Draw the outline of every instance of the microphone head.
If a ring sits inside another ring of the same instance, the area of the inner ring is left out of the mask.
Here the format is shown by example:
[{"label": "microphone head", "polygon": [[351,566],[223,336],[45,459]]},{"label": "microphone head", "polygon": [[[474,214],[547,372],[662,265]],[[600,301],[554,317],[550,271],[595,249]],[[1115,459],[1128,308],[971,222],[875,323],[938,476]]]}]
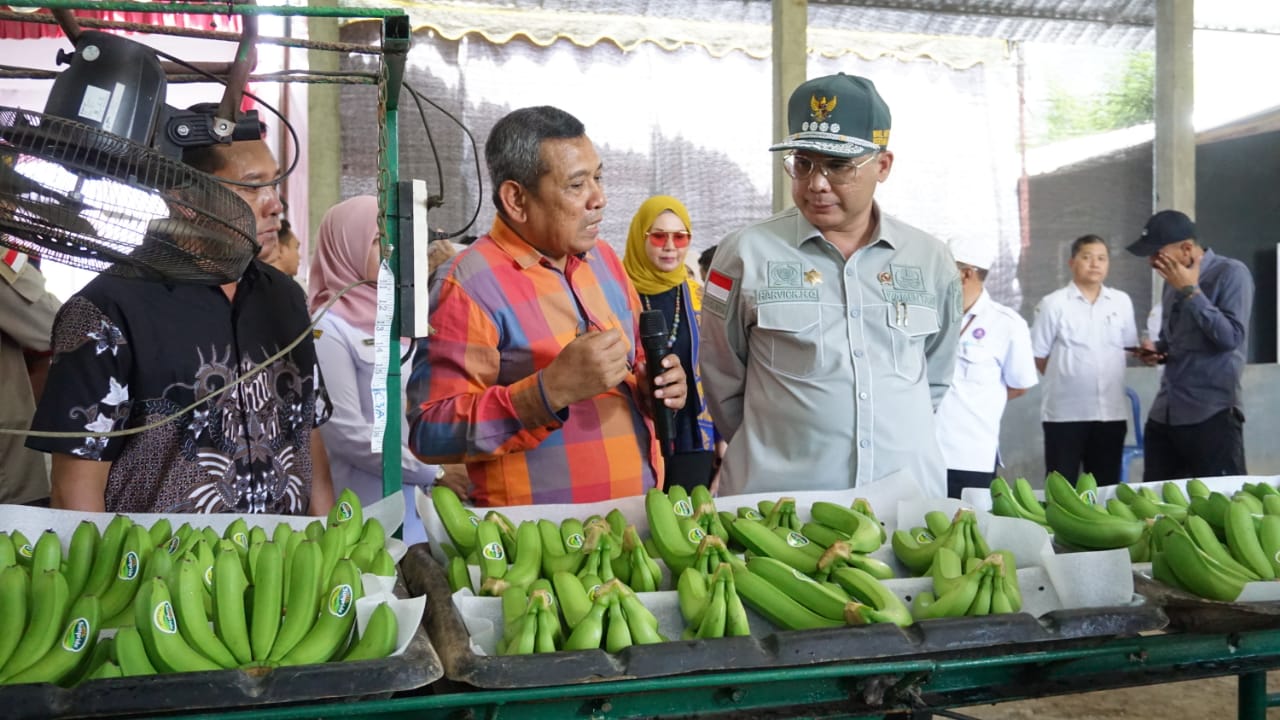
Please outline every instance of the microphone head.
[{"label": "microphone head", "polygon": [[645,310],[641,312],[639,320],[639,332],[641,337],[664,336],[667,331],[667,327],[664,315],[660,309]]}]

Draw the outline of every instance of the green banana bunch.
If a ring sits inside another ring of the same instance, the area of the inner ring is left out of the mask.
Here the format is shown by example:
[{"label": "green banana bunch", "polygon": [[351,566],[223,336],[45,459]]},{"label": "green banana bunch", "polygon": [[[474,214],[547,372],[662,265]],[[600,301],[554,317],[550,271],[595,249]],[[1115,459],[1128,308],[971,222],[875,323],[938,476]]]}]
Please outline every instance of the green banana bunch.
[{"label": "green banana bunch", "polygon": [[871,553],[883,544],[880,536],[881,528],[878,521],[851,508],[834,503],[819,501],[814,503],[811,508],[811,515],[814,521],[833,529],[846,536],[845,540],[853,552]]},{"label": "green banana bunch", "polygon": [[959,581],[950,586],[945,592],[920,592],[913,601],[912,616],[918,620],[922,620],[949,617],[958,617],[970,614],[970,610],[978,599],[986,577],[987,590],[986,607],[990,607],[990,580],[986,564],[979,564],[973,570],[959,577]]},{"label": "green banana bunch", "polygon": [[[1025,478],[1015,479],[1015,486],[1010,486],[1003,477],[997,477],[991,481],[990,490],[993,514],[1029,520],[1043,526],[1048,526],[1044,507],[1039,501]],[[1025,485],[1025,491],[1019,492],[1016,485]]]},{"label": "green banana bunch", "polygon": [[659,554],[674,574],[680,573],[693,562],[697,546],[696,542],[690,539],[681,528],[670,497],[661,490],[654,488],[647,492],[645,498],[645,507],[650,529],[650,536]]},{"label": "green banana bunch", "polygon": [[848,623],[855,608],[850,607],[852,599],[849,595],[837,586],[818,582],[782,562],[770,557],[759,556],[750,558],[747,562],[748,569],[772,584],[784,593],[795,598],[803,605],[815,613],[826,618]]},{"label": "green banana bunch", "polygon": [[179,560],[174,588],[176,592],[172,596],[179,629],[190,646],[224,669],[237,667],[237,660],[211,629],[205,606],[206,592],[203,581],[203,574],[195,552],[189,551]]},{"label": "green banana bunch", "polygon": [[722,574],[718,573],[711,580],[712,587],[707,603],[696,628],[690,627],[686,629],[685,636],[689,639],[707,639],[724,637],[727,617],[726,582]]},{"label": "green banana bunch", "polygon": [[[1182,529],[1200,550],[1237,574],[1255,580],[1260,580],[1261,576],[1235,558],[1229,548],[1221,542],[1207,521],[1197,515],[1193,515],[1188,517]],[[1167,532],[1173,529],[1162,525]]]},{"label": "green banana bunch", "polygon": [[1227,540],[1227,546],[1233,557],[1263,580],[1276,580],[1276,573],[1271,560],[1263,550],[1254,517],[1249,504],[1240,500],[1232,500],[1226,516],[1224,528]]},{"label": "green banana bunch", "polygon": [[[658,630],[658,619],[640,601],[636,593],[625,586],[618,586],[619,604],[628,626],[631,638],[634,644],[654,644],[668,641]],[[743,620],[745,620],[745,611],[743,611]]]},{"label": "green banana bunch", "polygon": [[641,541],[634,525],[628,525],[625,529],[623,535],[623,557],[630,568],[629,586],[636,592],[658,592],[662,579],[661,567],[652,558]]},{"label": "green banana bunch", "polygon": [[1221,492],[1213,491],[1206,497],[1193,496],[1189,505],[1189,514],[1194,514],[1200,516],[1209,523],[1220,537],[1225,537],[1225,519],[1231,500]]},{"label": "green banana bunch", "polygon": [[882,544],[888,540],[888,536],[884,527],[884,523],[880,521],[877,515],[874,511],[869,501],[865,497],[854,498],[854,500],[850,507],[863,515],[870,518],[880,526],[880,539]]},{"label": "green banana bunch", "polygon": [[358,640],[345,654],[342,659],[348,661],[385,658],[397,648],[398,621],[389,604],[381,603],[375,608]]},{"label": "green banana bunch", "polygon": [[355,602],[363,594],[358,569],[348,558],[339,561],[328,583],[318,619],[304,637],[287,653],[279,661],[281,665],[301,665],[325,662],[334,657],[348,642],[355,619]]},{"label": "green banana bunch", "polygon": [[531,601],[525,601],[524,609],[514,622],[508,624],[504,630],[504,638],[499,644],[498,651],[499,655],[521,655],[532,654],[537,648],[539,627],[537,605]]},{"label": "green banana bunch", "polygon": [[0,669],[0,683],[32,666],[53,647],[63,626],[64,615],[70,602],[66,580],[58,569],[50,569],[32,577],[30,581],[29,610],[29,620],[17,644],[4,665]]},{"label": "green banana bunch", "polygon": [[1146,526],[1144,522],[1115,516],[1108,513],[1103,508],[1085,502],[1065,478],[1060,473],[1052,472],[1046,479],[1046,518],[1058,539],[1074,546],[1087,549],[1106,549],[1127,547],[1137,542]]},{"label": "green banana bunch", "polygon": [[890,539],[895,557],[915,575],[919,576],[927,573],[939,548],[947,546],[963,559],[977,554],[970,550],[971,533],[968,526],[973,523],[973,513],[969,511],[961,511],[956,515],[956,520],[949,523],[941,533],[928,540],[929,534],[914,534],[900,529],[894,531]]},{"label": "green banana bunch", "polygon": [[[507,588],[513,586],[525,589],[538,578],[542,567],[542,558],[543,552],[541,534],[535,521],[524,521],[517,526],[515,544],[519,548],[516,561],[506,569],[500,577],[490,577],[483,581],[480,592],[481,595],[501,596]],[[491,522],[485,519],[482,524]]]},{"label": "green banana bunch", "polygon": [[566,548],[558,526],[550,520],[544,518],[537,521],[537,526],[541,537],[542,567],[543,575],[548,578],[553,577],[556,572],[565,571],[576,573],[580,567],[584,558],[580,550],[581,545],[572,550]]},{"label": "green banana bunch", "polygon": [[[852,624],[865,624],[887,622],[904,627],[914,622],[910,612],[903,600],[875,577],[856,567],[845,566],[834,569],[831,574],[832,580],[848,594],[853,602],[852,616],[857,618]],[[847,615],[845,619],[847,623],[852,618]]]},{"label": "green banana bunch", "polygon": [[714,535],[727,543],[731,539],[716,507],[713,496],[705,485],[697,485],[690,492],[690,500],[694,510],[694,517],[703,531],[708,535]]},{"label": "green banana bunch", "polygon": [[284,589],[284,615],[267,656],[267,661],[280,661],[311,630],[318,616],[321,592],[323,559],[320,547],[315,541],[302,540],[284,560],[290,565],[289,579]]},{"label": "green banana bunch", "polygon": [[844,620],[839,621],[818,615],[767,581],[751,572],[744,563],[737,562],[731,565],[736,592],[742,600],[779,628],[787,630],[799,630],[845,626]]},{"label": "green banana bunch", "polygon": [[475,551],[477,546],[476,532],[479,519],[474,513],[463,505],[461,499],[447,486],[437,484],[431,487],[431,495],[435,511],[451,541],[464,557]]},{"label": "green banana bunch", "polygon": [[1241,575],[1214,559],[1198,548],[1188,535],[1182,532],[1173,531],[1165,534],[1162,540],[1162,551],[1153,556],[1153,575],[1165,582],[1171,576],[1176,579],[1176,585],[1205,598],[1227,602],[1234,601],[1251,578]]}]

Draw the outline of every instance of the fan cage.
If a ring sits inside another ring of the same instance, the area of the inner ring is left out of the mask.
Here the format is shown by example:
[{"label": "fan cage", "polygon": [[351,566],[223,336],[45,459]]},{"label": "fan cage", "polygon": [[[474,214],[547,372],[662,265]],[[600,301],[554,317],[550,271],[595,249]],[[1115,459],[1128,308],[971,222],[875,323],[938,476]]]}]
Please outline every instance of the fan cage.
[{"label": "fan cage", "polygon": [[75,267],[123,276],[203,284],[222,284],[238,280],[259,249],[256,239],[256,220],[247,202],[211,175],[198,171],[143,145],[64,118],[0,106],[0,245]]}]

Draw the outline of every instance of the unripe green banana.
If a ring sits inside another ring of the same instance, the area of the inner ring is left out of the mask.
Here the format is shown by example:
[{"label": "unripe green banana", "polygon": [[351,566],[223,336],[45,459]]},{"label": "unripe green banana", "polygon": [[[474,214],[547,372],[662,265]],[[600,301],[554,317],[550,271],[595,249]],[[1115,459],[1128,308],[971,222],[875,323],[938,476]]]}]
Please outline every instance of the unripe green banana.
[{"label": "unripe green banana", "polygon": [[4,668],[23,637],[27,627],[30,607],[30,580],[26,569],[15,563],[0,569],[0,669]]},{"label": "unripe green banana", "polygon": [[277,661],[290,651],[308,632],[314,624],[319,612],[321,573],[323,560],[319,544],[310,540],[303,540],[286,560],[291,566],[289,583],[285,590],[284,608],[285,613],[268,656],[268,660]]},{"label": "unripe green banana", "polygon": [[219,665],[191,647],[180,632],[167,584],[162,579],[154,578],[145,583],[138,591],[147,597],[149,627],[145,632],[150,634],[155,653],[156,664],[173,672],[197,672],[223,669]]},{"label": "unripe green banana", "polygon": [[132,520],[123,515],[115,515],[105,529],[90,571],[82,590],[82,594],[93,594],[100,597],[106,591],[119,568],[120,555],[128,529],[133,525]]},{"label": "unripe green banana", "polygon": [[1254,516],[1248,504],[1234,499],[1226,515],[1225,528],[1228,548],[1234,557],[1263,580],[1274,580],[1277,575],[1261,545],[1254,520]]},{"label": "unripe green banana", "polygon": [[780,629],[799,630],[843,626],[845,623],[820,616],[787,595],[766,580],[750,572],[744,563],[736,563],[731,565],[736,589],[740,598]]},{"label": "unripe green banana", "polygon": [[1210,487],[1198,478],[1192,478],[1186,482],[1186,493],[1192,498],[1198,497],[1207,498],[1211,493]]},{"label": "unripe green banana", "polygon": [[476,540],[480,566],[482,587],[481,594],[485,593],[483,586],[486,581],[495,578],[502,578],[506,574],[508,566],[506,549],[501,539],[500,529],[495,521],[486,519],[481,521],[476,530]]},{"label": "unripe green banana", "polygon": [[552,578],[555,594],[566,623],[572,629],[576,627],[591,609],[592,601],[589,597],[586,589],[580,579],[575,575],[566,571],[561,571],[554,574]]},{"label": "unripe green banana", "polygon": [[903,530],[899,529],[894,531],[890,537],[891,544],[895,557],[915,575],[922,575],[927,572],[939,547],[943,547],[952,537],[962,537],[949,528],[944,535],[927,542],[920,542],[920,539]]},{"label": "unripe green banana", "polygon": [[1260,543],[1264,552],[1279,577],[1280,575],[1280,515],[1265,514],[1261,519],[1258,534]]},{"label": "unripe green banana", "polygon": [[681,573],[677,581],[677,591],[680,610],[683,618],[688,626],[696,627],[700,621],[710,599],[710,586],[709,579],[703,571],[697,568],[691,567]]},{"label": "unripe green banana", "polygon": [[851,599],[846,593],[823,583],[819,583],[782,562],[769,557],[754,557],[747,561],[748,569],[776,586],[786,594],[797,599],[800,603],[819,615],[835,620],[844,620],[846,608]]},{"label": "unripe green banana", "polygon": [[[609,606],[607,598],[601,598],[592,603],[586,614],[573,627],[571,632],[564,642],[562,650],[588,650],[600,648],[604,632],[604,618]],[[560,605],[565,606],[563,597]]]},{"label": "unripe green banana", "polygon": [[538,578],[542,565],[542,545],[541,536],[536,522],[530,521],[520,522],[516,532],[516,544],[519,548],[517,559],[505,572],[501,577],[507,584],[525,588]]},{"label": "unripe green banana", "polygon": [[381,577],[397,577],[397,567],[395,562],[389,551],[384,547],[376,550],[370,570],[371,574]]},{"label": "unripe green banana", "polygon": [[959,617],[965,615],[974,603],[981,586],[983,572],[981,568],[964,575],[965,580],[945,594],[933,596],[930,603],[923,593],[917,595],[916,604],[912,610],[913,616],[919,620],[948,617]]},{"label": "unripe green banana", "polygon": [[1024,477],[1019,477],[1014,480],[1013,488],[1014,496],[1021,508],[1033,517],[1027,518],[1043,524],[1045,520],[1045,507],[1036,495],[1029,481]]},{"label": "unripe green banana", "polygon": [[119,668],[112,661],[114,657],[114,637],[102,637],[100,633],[87,657],[80,662],[72,672],[63,677],[59,683],[65,687],[74,687],[91,678],[105,663],[111,663],[114,667],[114,672],[119,673]]},{"label": "unripe green banana", "polygon": [[332,658],[348,641],[355,619],[355,603],[362,594],[362,590],[358,570],[349,559],[342,559],[338,564],[331,576],[318,619],[304,638],[279,661],[283,665],[299,665],[325,662]]},{"label": "unripe green banana", "polygon": [[1166,481],[1161,488],[1161,494],[1164,502],[1185,507],[1189,507],[1189,499],[1181,487],[1174,482],[1170,481]]},{"label": "unripe green banana", "polygon": [[166,517],[161,517],[154,522],[148,530],[148,534],[150,539],[150,546],[155,549],[168,542],[173,535],[171,521]]},{"label": "unripe green banana", "polygon": [[809,576],[818,571],[818,559],[799,549],[790,545],[762,524],[743,519],[736,519],[734,525],[749,550],[757,555],[775,558]]},{"label": "unripe green banana", "polygon": [[[1188,536],[1178,533],[1169,533],[1164,537],[1162,554],[1167,563],[1167,567],[1176,577],[1182,586],[1201,597],[1228,602],[1233,601],[1238,597],[1247,579],[1223,570],[1223,566],[1201,551]],[[1153,557],[1153,572],[1155,562]]]},{"label": "unripe green banana", "polygon": [[322,562],[320,580],[322,586],[326,583],[333,570],[341,559],[347,557],[346,537],[344,528],[340,526],[326,528],[318,543],[322,554]]},{"label": "unripe green banana", "polygon": [[736,583],[731,567],[723,566],[721,571],[725,580],[726,615],[725,626],[725,635],[729,637],[745,637],[751,635],[751,630],[744,604],[736,589]]},{"label": "unripe green banana", "polygon": [[125,626],[118,629],[114,637],[115,645],[115,658],[122,675],[127,677],[151,675],[157,674],[157,670],[149,656],[139,631],[135,626]]},{"label": "unripe green banana", "polygon": [[879,580],[891,579],[896,576],[892,566],[874,557],[853,553],[845,561],[846,565],[857,568]]},{"label": "unripe green banana", "polygon": [[1199,549],[1225,566],[1241,575],[1259,579],[1261,578],[1249,568],[1239,562],[1219,539],[1208,522],[1199,516],[1191,515],[1183,525],[1186,532]]},{"label": "unripe green banana", "polygon": [[615,595],[610,598],[608,612],[608,625],[605,637],[605,650],[611,654],[620,652],[633,644],[629,626],[618,599]]},{"label": "unripe green banana", "polygon": [[70,597],[77,598],[82,594],[91,570],[100,540],[100,533],[95,523],[85,520],[79,523],[73,533],[68,547],[64,575],[68,583]]},{"label": "unripe green banana", "polygon": [[326,530],[325,523],[320,520],[312,520],[304,529],[304,534],[306,538],[319,543],[323,536]]},{"label": "unripe green banana", "polygon": [[477,547],[476,530],[479,519],[474,513],[464,506],[454,491],[446,486],[437,484],[431,487],[431,495],[435,511],[451,541],[460,551],[464,557],[474,551]]},{"label": "unripe green banana", "polygon": [[454,556],[447,561],[447,577],[451,592],[457,592],[465,588],[474,594],[474,589],[471,584],[471,578],[469,568],[464,559],[460,556]]},{"label": "unripe green banana", "polygon": [[17,563],[16,553],[14,548],[13,541],[8,532],[0,531],[0,569],[6,568]]},{"label": "unripe green banana", "polygon": [[34,553],[34,544],[27,538],[25,534],[18,530],[13,530],[10,535],[14,547],[16,560],[18,564],[30,571],[32,564]]},{"label": "unripe green banana", "polygon": [[856,601],[865,605],[870,611],[862,610],[858,612],[868,622],[889,622],[904,627],[914,622],[910,611],[902,600],[893,591],[867,572],[854,567],[843,567],[832,570],[831,578]]},{"label": "unripe green banana", "polygon": [[706,608],[703,613],[697,628],[695,638],[700,639],[710,639],[723,637],[727,618],[727,607],[725,595],[726,581],[722,576],[717,580],[713,580],[713,588]]},{"label": "unripe green banana", "polygon": [[31,572],[33,576],[40,574],[48,570],[61,570],[62,564],[62,551],[61,542],[56,532],[50,529],[43,532],[36,541],[32,553]]},{"label": "unripe green banana", "polygon": [[77,599],[71,607],[69,615],[58,641],[36,662],[24,670],[8,677],[4,682],[10,684],[37,683],[60,683],[85,663],[91,655],[101,629],[99,601],[96,596],[88,595]]},{"label": "unripe green banana", "polygon": [[1131,507],[1118,499],[1114,497],[1106,500],[1105,507],[1109,514],[1118,517],[1129,520],[1141,520]]},{"label": "unripe green banana", "polygon": [[359,543],[364,544],[371,544],[382,549],[386,546],[387,534],[384,526],[377,517],[367,517],[364,522],[364,526],[360,535]]},{"label": "unripe green banana", "polygon": [[534,651],[538,653],[557,652],[559,644],[563,641],[563,635],[558,616],[547,604],[540,604],[535,611],[536,615],[535,621],[536,625]]},{"label": "unripe green banana", "polygon": [[985,616],[991,614],[991,605],[993,594],[993,576],[989,569],[983,569],[978,592],[975,597],[966,614],[972,616]]},{"label": "unripe green banana", "polygon": [[697,547],[685,533],[676,514],[671,498],[661,490],[655,488],[646,492],[645,503],[646,514],[650,528],[650,536],[659,554],[674,574],[678,574],[693,563]]},{"label": "unripe green banana", "polygon": [[19,673],[32,665],[44,655],[57,641],[69,602],[66,580],[57,569],[45,571],[31,578],[30,591],[30,619],[21,639],[0,672],[0,682]]},{"label": "unripe green banana", "polygon": [[194,552],[189,551],[179,560],[175,579],[171,581],[171,595],[180,631],[189,645],[221,667],[230,669],[237,666],[237,660],[211,629],[204,602],[205,594],[202,570]]},{"label": "unripe green banana", "polygon": [[378,605],[371,614],[358,640],[343,656],[344,661],[385,658],[395,650],[397,644],[398,622],[395,614],[386,602]]},{"label": "unripe green banana", "polygon": [[1261,499],[1249,493],[1241,491],[1237,491],[1231,498],[1232,501],[1240,500],[1247,504],[1251,513],[1259,515],[1264,514],[1265,508]]},{"label": "unripe green banana", "polygon": [[935,537],[942,537],[950,528],[954,520],[945,513],[939,510],[930,510],[924,514],[924,522],[930,533]]},{"label": "unripe green banana", "polygon": [[580,552],[566,552],[563,540],[560,534],[559,527],[548,519],[543,518],[537,521],[538,530],[541,537],[543,574],[546,578],[553,577],[556,572],[561,571],[576,572],[582,561],[583,557]]},{"label": "unripe green banana", "polygon": [[266,661],[279,630],[283,605],[283,557],[279,546],[270,542],[262,543],[253,580],[253,600],[250,623],[250,646],[253,659],[257,661]]},{"label": "unripe green banana", "polygon": [[655,615],[642,603],[634,592],[630,592],[624,587],[619,589],[619,603],[626,618],[631,632],[632,641],[636,644],[650,644],[667,641],[658,631],[659,624]]},{"label": "unripe green banana", "polygon": [[1137,542],[1146,526],[1143,522],[1121,518],[1108,513],[1103,509],[1085,503],[1060,474],[1050,473],[1046,480],[1047,505],[1046,518],[1056,537],[1069,544],[1086,549],[1106,549],[1127,547]]},{"label": "unripe green banana", "polygon": [[347,487],[340,492],[333,505],[328,512],[327,523],[329,527],[341,527],[344,533],[345,541],[345,549],[349,549],[359,541],[364,529],[364,519],[361,501],[354,491]]},{"label": "unripe green banana", "polygon": [[109,625],[115,625],[120,621],[116,619],[123,614],[127,616],[136,593],[146,577],[148,561],[147,547],[151,537],[143,525],[132,525],[127,532],[120,556],[117,571],[107,588],[100,594],[101,611],[105,622]]},{"label": "unripe green banana", "polygon": [[246,520],[242,517],[236,517],[225,529],[221,538],[230,540],[234,543],[243,563],[247,562],[247,555],[250,543],[249,536],[250,531]]},{"label": "unripe green banana", "polygon": [[240,665],[246,665],[253,660],[246,618],[245,593],[248,583],[236,546],[233,542],[220,547],[213,566],[213,613],[215,629],[218,636]]}]

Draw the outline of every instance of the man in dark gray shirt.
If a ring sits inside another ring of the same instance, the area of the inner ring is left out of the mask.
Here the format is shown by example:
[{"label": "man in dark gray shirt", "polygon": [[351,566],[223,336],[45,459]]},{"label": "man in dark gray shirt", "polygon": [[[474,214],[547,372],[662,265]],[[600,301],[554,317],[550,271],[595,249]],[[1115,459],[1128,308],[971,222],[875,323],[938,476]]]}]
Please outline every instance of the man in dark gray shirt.
[{"label": "man in dark gray shirt", "polygon": [[1166,209],[1150,217],[1139,239],[1127,248],[1137,256],[1149,258],[1150,266],[1166,280],[1162,301],[1163,319],[1155,352],[1140,355],[1149,366],[1162,362],[1167,365],[1145,426],[1144,483],[1179,478],[1246,474],[1242,430],[1241,377],[1246,360],[1247,334],[1255,288],[1248,268],[1240,261],[1215,254],[1197,241],[1195,225],[1184,213]]}]

